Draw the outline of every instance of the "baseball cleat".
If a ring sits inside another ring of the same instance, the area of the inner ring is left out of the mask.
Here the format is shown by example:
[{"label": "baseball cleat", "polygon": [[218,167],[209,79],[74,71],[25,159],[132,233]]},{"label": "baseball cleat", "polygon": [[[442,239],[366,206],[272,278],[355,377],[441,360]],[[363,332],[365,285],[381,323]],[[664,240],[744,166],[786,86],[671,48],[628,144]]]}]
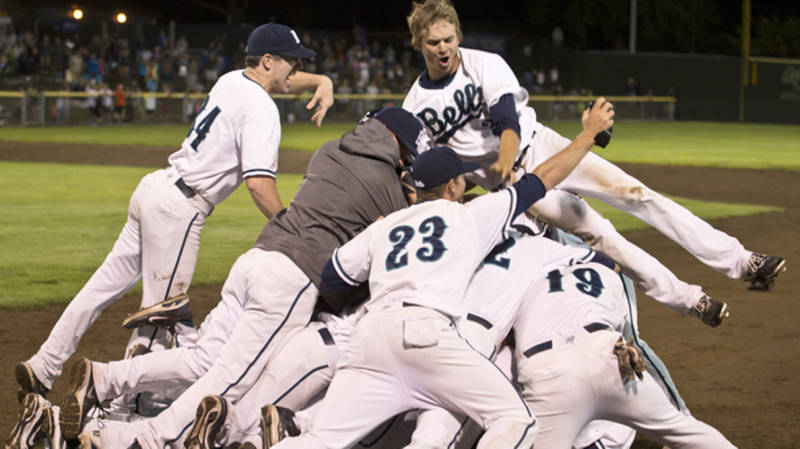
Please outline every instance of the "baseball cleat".
[{"label": "baseball cleat", "polygon": [[269,404],[261,408],[262,415],[260,423],[262,434],[263,449],[269,449],[287,437],[299,436],[300,432],[294,421],[294,412],[289,409]]},{"label": "baseball cleat", "polygon": [[193,318],[190,303],[190,298],[185,294],[181,294],[138,311],[129,315],[122,321],[122,325],[128,329],[132,329],[148,325],[169,329],[179,322],[192,322]]},{"label": "baseball cleat", "polygon": [[82,358],[72,370],[70,382],[72,390],[66,397],[61,407],[60,427],[65,439],[78,439],[86,421],[86,417],[91,408],[98,405],[97,397],[94,386],[92,368],[92,362],[87,358]]},{"label": "baseball cleat", "polygon": [[22,362],[15,366],[15,376],[20,388],[18,392],[18,401],[21,403],[28,393],[34,393],[46,397],[50,390],[37,378],[28,362]]},{"label": "baseball cleat", "polygon": [[49,449],[66,449],[66,442],[61,432],[59,420],[60,418],[60,407],[52,405],[44,410],[42,427],[41,431],[45,436]]},{"label": "baseball cleat", "polygon": [[216,449],[215,441],[223,427],[227,414],[227,404],[223,397],[213,395],[205,397],[198,406],[194,424],[189,433],[184,443],[185,449]]},{"label": "baseball cleat", "polygon": [[752,282],[748,288],[752,290],[762,290],[767,291],[771,289],[774,284],[774,279],[786,269],[786,262],[782,257],[763,255],[764,254],[753,253],[748,262],[745,276],[741,279]]},{"label": "baseball cleat", "polygon": [[44,410],[50,405],[41,395],[33,393],[28,393],[24,398],[19,418],[10,435],[5,442],[4,449],[32,449],[37,442],[43,438],[41,431]]},{"label": "baseball cleat", "polygon": [[726,303],[722,301],[716,300],[704,295],[698,302],[690,312],[690,315],[698,318],[707,325],[713,327],[717,327],[722,323],[723,319],[729,316]]}]

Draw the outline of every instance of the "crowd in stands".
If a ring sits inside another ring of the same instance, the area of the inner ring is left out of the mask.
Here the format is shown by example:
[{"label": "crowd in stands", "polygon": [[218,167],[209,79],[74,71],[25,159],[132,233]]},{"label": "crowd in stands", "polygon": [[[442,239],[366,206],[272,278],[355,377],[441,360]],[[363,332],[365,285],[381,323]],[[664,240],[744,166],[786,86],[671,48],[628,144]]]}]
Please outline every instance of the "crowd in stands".
[{"label": "crowd in stands", "polygon": [[[82,39],[79,34],[49,34],[41,31],[37,37],[30,31],[16,32],[10,27],[0,28],[0,90],[64,90],[89,92],[93,98],[81,100],[95,123],[146,119],[157,120],[167,104],[151,97],[130,96],[130,93],[206,93],[220,75],[244,64],[244,42],[227,43],[219,36],[208,39],[205,45],[190,41],[178,32],[171,42],[165,30],[146,38],[139,32],[136,37],[101,33]],[[407,38],[397,37],[368,40],[363,29],[356,27],[352,33],[331,34],[303,33],[303,43],[317,52],[317,57],[306,64],[305,71],[328,74],[334,81],[337,94],[404,94],[424,65],[418,52],[412,49]],[[546,70],[533,69],[520,71],[520,82],[532,93],[561,93],[558,68],[554,66]],[[357,113],[378,107],[378,101],[350,102],[347,107]],[[68,100],[54,104],[52,114],[60,123],[61,112]],[[199,101],[183,111],[189,118],[200,105]]]}]

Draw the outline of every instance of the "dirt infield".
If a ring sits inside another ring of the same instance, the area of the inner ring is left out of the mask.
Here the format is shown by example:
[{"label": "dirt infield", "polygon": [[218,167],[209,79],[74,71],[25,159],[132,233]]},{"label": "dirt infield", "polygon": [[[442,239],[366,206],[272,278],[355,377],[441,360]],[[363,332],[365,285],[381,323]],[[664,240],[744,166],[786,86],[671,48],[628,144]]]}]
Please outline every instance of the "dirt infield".
[{"label": "dirt infield", "polygon": [[[788,268],[772,292],[753,292],[746,290],[744,283],[728,279],[701,264],[672,242],[653,230],[630,232],[626,236],[662,261],[684,280],[704,286],[708,293],[729,303],[731,315],[721,327],[712,329],[693,319],[680,316],[639,294],[641,334],[666,363],[684,398],[696,417],[716,427],[736,445],[743,448],[796,448],[800,439],[800,428],[796,425],[800,415],[800,330],[797,325],[800,314],[800,280],[794,274],[800,251],[800,172],[739,170],[638,165],[623,165],[625,169],[658,191],[698,199],[763,204],[784,207],[786,212],[713,221],[712,225],[737,237],[750,249],[783,256],[789,260]],[[64,307],[54,306],[32,311],[0,311],[2,352],[0,386],[0,432],[8,434],[16,418],[16,383],[13,376],[13,366],[36,352]],[[163,167],[171,149],[88,145],[23,144],[0,142],[0,160],[19,160]],[[83,339],[78,351],[68,363],[67,369],[82,355],[98,360],[112,360],[121,356],[129,335],[119,324],[122,318],[138,306],[138,298],[126,297],[105,312]],[[199,323],[218,299],[220,285],[190,288],[196,319]],[[281,153],[281,172],[302,172],[310,153],[286,151]],[[57,381],[51,397],[60,400],[67,387],[67,375]],[[639,438],[634,448],[657,448],[655,444]]]}]

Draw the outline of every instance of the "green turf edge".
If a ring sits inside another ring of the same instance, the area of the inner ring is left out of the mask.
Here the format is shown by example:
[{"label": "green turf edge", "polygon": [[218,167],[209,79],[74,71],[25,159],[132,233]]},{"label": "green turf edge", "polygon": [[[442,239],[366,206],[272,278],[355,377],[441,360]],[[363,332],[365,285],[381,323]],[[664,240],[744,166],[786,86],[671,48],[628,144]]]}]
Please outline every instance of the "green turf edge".
[{"label": "green turf edge", "polygon": [[[125,220],[128,200],[140,178],[152,170],[146,168],[79,165],[0,162],[0,222],[0,308],[28,308],[67,302],[83,285],[109,252]],[[216,284],[224,281],[234,260],[253,245],[265,221],[252,203],[246,188],[242,187],[216,208],[202,233],[198,264],[192,285]],[[783,210],[775,207],[741,204],[713,203],[672,197],[703,218],[713,219],[777,212]],[[608,218],[623,232],[648,227],[642,221],[595,200],[589,203]],[[288,203],[302,180],[301,175],[282,175],[278,183],[279,191],[284,203]]]}]

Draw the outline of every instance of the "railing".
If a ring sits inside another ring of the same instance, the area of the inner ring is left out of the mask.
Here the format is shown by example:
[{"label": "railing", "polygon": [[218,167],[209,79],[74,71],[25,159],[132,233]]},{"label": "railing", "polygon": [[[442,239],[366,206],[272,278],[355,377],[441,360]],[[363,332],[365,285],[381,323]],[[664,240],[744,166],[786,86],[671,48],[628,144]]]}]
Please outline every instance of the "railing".
[{"label": "railing", "polygon": [[[205,94],[165,93],[130,93],[126,95],[125,107],[116,108],[113,96],[66,91],[20,92],[0,92],[0,126],[101,125],[120,123],[189,123],[202,104]],[[675,115],[676,98],[667,96],[608,96],[614,102],[618,120],[673,120]],[[404,96],[400,94],[336,94],[334,107],[328,114],[328,119],[336,121],[355,121],[368,111],[387,105],[401,105]],[[536,109],[539,121],[575,120],[593,97],[585,96],[571,96],[531,95],[529,104]],[[304,107],[312,95],[273,95],[285,122],[303,120],[308,114]]]}]

